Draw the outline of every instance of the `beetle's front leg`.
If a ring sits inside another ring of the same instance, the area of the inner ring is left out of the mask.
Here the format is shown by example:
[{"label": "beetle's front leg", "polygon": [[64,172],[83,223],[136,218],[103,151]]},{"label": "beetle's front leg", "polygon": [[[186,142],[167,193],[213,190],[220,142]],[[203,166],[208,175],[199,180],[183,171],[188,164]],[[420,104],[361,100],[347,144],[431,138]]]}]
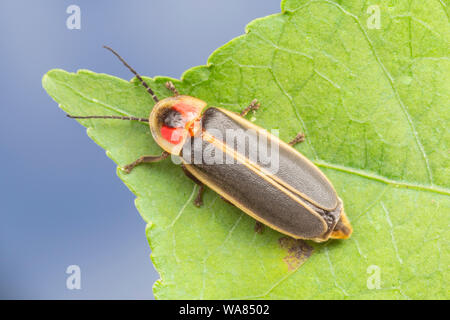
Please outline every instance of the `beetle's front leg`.
[{"label": "beetle's front leg", "polygon": [[144,163],[148,163],[157,162],[166,159],[169,155],[169,153],[165,151],[159,156],[142,156],[135,161],[123,167],[123,169],[126,173],[130,173],[137,165]]},{"label": "beetle's front leg", "polygon": [[178,96],[179,94],[179,93],[172,82],[170,81],[169,81],[165,83],[166,88],[171,91],[174,95],[174,96]]},{"label": "beetle's front leg", "polygon": [[288,144],[291,146],[293,146],[297,144],[305,141],[305,134],[300,132],[300,133],[297,134],[295,138],[291,140]]},{"label": "beetle's front leg", "polygon": [[188,177],[196,183],[199,187],[198,193],[194,201],[194,205],[198,207],[202,206],[203,204],[203,200],[202,200],[204,189],[204,184],[191,174],[182,163],[181,166],[181,167],[186,176]]},{"label": "beetle's front leg", "polygon": [[246,108],[241,111],[240,116],[245,117],[248,113],[249,112],[253,110],[258,110],[260,106],[260,103],[258,103],[257,99],[254,99],[250,104],[250,105],[246,107]]}]

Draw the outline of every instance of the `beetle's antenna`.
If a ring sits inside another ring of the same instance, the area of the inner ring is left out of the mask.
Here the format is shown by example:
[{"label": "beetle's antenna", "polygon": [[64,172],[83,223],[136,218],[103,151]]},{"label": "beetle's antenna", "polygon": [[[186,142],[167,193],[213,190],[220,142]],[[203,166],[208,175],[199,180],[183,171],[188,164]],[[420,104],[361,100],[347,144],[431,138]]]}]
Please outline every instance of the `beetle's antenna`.
[{"label": "beetle's antenna", "polygon": [[112,52],[130,71],[134,74],[146,89],[148,93],[152,96],[153,100],[154,100],[156,104],[159,100],[153,91],[148,85],[142,78],[126,61],[115,51],[111,48],[105,45],[103,47],[108,50]]},{"label": "beetle's antenna", "polygon": [[75,119],[94,119],[92,118],[99,119],[109,119],[128,120],[132,120],[142,122],[149,122],[149,120],[145,118],[141,118],[126,116],[75,116],[68,114],[67,113],[67,117]]}]

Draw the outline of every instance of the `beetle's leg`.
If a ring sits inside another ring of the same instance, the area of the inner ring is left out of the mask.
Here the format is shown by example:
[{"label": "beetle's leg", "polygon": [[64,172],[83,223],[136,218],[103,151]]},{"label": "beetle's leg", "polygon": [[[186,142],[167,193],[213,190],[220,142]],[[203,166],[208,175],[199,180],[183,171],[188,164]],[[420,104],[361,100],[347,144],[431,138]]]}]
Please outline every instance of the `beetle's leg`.
[{"label": "beetle's leg", "polygon": [[165,151],[159,156],[142,156],[135,161],[123,167],[123,169],[126,173],[130,173],[136,166],[142,163],[148,163],[157,162],[166,159],[169,155],[169,153]]},{"label": "beetle's leg", "polygon": [[196,198],[194,200],[194,205],[198,207],[201,207],[203,204],[203,200],[204,184],[199,184],[199,189]]},{"label": "beetle's leg", "polygon": [[203,200],[202,200],[204,189],[204,184],[200,181],[187,170],[183,164],[181,164],[181,167],[186,176],[188,177],[196,183],[199,187],[198,193],[194,201],[194,205],[198,207],[202,206],[203,204]]},{"label": "beetle's leg", "polygon": [[259,234],[262,234],[264,230],[265,225],[258,221],[257,220],[254,227],[254,231]]},{"label": "beetle's leg", "polygon": [[169,81],[165,83],[166,88],[171,91],[174,95],[174,96],[178,96],[179,94],[179,93],[172,82],[170,81]]},{"label": "beetle's leg", "polygon": [[254,99],[250,104],[250,105],[246,107],[246,108],[241,111],[240,116],[244,117],[245,116],[251,111],[254,110],[258,110],[260,106],[260,103],[258,103],[257,99]]},{"label": "beetle's leg", "polygon": [[301,133],[298,133],[295,138],[288,143],[291,146],[293,146],[304,141],[305,141],[305,134]]}]

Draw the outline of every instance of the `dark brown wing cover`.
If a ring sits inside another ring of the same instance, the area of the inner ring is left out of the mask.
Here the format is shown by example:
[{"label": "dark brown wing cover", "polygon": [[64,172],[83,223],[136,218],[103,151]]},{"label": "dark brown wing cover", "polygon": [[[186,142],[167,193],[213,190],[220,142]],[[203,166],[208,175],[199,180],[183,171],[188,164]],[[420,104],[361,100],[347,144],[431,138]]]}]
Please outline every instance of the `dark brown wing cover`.
[{"label": "dark brown wing cover", "polygon": [[[266,131],[262,135],[260,131],[257,137],[254,130],[248,130],[253,124],[237,115],[231,114],[234,118],[217,108],[211,108],[207,109],[204,113],[203,118],[203,128],[214,135],[218,134],[222,136],[222,142],[227,143],[236,150],[245,150],[245,156],[249,157],[249,153],[257,154],[263,157],[257,159],[255,164],[263,168],[278,168],[274,176],[279,179],[280,183],[294,191],[301,193],[310,202],[318,207],[329,211],[333,210],[337,207],[339,202],[335,190],[329,181],[317,167],[295,150]],[[242,131],[246,133],[244,142],[227,139],[225,140],[227,129],[231,129],[236,132]],[[267,142],[260,138],[265,136],[267,137],[269,148],[264,148],[270,151],[273,150],[278,150],[278,156],[258,152]]]},{"label": "dark brown wing cover", "polygon": [[214,164],[210,165],[202,164],[195,164],[193,165],[187,165],[188,170],[196,176],[201,181],[212,187],[215,186],[217,192],[231,202],[257,219],[281,231],[284,231],[302,238],[317,238],[325,232],[324,226],[321,220],[317,217],[313,215],[304,207],[270,183],[242,164]]},{"label": "dark brown wing cover", "polygon": [[[290,147],[279,143],[279,139],[267,133],[270,139],[264,143],[270,147],[277,146],[279,151],[278,161],[278,171],[271,177],[262,173],[261,168],[273,169],[273,158],[269,153],[261,159],[255,159],[256,166],[252,167],[238,160],[230,153],[221,155],[224,162],[227,155],[236,159],[235,163],[212,163],[208,160],[204,161],[201,153],[194,154],[196,143],[202,146],[202,152],[207,150],[206,154],[216,156],[216,152],[222,152],[218,146],[199,137],[186,142],[190,147],[184,148],[181,155],[187,169],[195,176],[228,200],[252,216],[275,229],[298,238],[311,239],[320,238],[328,231],[328,227],[324,220],[305,203],[303,198],[293,191],[298,190],[305,194],[307,200],[315,205],[320,204],[320,208],[331,210],[337,207],[339,202],[333,188],[326,178],[320,173],[313,164],[303,157],[296,157],[297,153],[292,151]],[[229,150],[236,150],[247,159],[252,155],[258,154],[256,149],[261,147],[261,143],[255,132],[248,131],[244,123],[237,121],[217,108],[208,108],[202,118],[203,130],[223,144],[227,144]],[[230,140],[226,133],[229,129],[237,131],[244,131],[247,139],[241,140]]]}]

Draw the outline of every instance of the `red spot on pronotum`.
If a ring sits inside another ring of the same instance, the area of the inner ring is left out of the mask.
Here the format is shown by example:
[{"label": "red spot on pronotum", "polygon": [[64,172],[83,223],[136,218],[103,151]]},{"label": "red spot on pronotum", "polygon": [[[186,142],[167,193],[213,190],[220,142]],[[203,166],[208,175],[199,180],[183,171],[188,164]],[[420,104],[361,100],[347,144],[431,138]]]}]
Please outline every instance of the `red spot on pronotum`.
[{"label": "red spot on pronotum", "polygon": [[183,133],[184,129],[182,128],[173,128],[166,126],[162,126],[161,129],[161,134],[164,139],[172,144],[178,144],[182,141],[183,137]]}]

